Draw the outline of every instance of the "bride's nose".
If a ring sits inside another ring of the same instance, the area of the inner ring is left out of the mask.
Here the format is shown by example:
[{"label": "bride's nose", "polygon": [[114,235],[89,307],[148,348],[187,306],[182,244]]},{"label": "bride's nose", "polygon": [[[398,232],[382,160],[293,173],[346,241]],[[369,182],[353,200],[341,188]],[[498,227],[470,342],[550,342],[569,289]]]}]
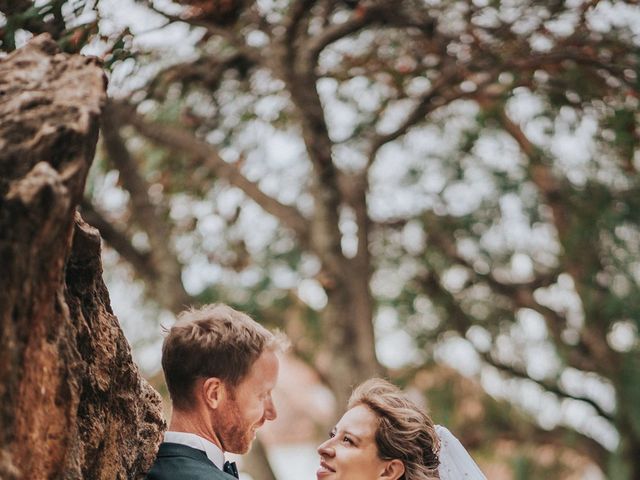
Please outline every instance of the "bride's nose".
[{"label": "bride's nose", "polygon": [[317,449],[317,453],[322,456],[324,456],[333,457],[335,452],[331,446],[331,439],[328,439],[320,445]]}]

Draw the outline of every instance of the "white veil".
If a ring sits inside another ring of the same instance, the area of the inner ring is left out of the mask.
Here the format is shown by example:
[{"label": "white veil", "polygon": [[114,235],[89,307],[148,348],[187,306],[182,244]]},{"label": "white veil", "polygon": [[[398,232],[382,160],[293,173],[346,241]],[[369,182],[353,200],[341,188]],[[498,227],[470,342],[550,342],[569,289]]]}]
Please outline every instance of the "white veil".
[{"label": "white veil", "polygon": [[439,462],[440,460],[439,475],[441,480],[486,480],[485,476],[466,450],[455,436],[446,428],[436,424],[436,431],[440,441]]}]

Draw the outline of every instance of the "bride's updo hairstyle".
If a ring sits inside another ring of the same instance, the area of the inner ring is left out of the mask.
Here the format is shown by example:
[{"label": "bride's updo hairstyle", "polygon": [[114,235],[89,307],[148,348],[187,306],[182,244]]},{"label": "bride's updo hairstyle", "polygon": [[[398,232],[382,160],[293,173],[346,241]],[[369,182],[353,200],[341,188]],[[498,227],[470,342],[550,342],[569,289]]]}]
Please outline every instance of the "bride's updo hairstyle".
[{"label": "bride's updo hairstyle", "polygon": [[385,380],[375,378],[366,381],[354,390],[348,403],[348,409],[361,405],[368,407],[375,415],[378,420],[375,437],[379,457],[383,460],[390,460],[397,459],[403,462],[405,470],[402,480],[432,480],[439,479],[438,470],[439,463],[438,454],[440,445],[433,421],[425,412],[403,394],[400,389]]}]

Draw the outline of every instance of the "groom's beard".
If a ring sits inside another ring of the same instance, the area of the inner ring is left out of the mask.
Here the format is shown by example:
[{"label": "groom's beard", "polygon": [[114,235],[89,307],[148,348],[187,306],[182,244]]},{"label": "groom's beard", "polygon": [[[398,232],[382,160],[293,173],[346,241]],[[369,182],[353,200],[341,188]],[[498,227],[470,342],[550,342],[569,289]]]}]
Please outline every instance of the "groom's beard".
[{"label": "groom's beard", "polygon": [[216,410],[213,412],[214,420],[214,424],[217,428],[217,433],[223,450],[227,452],[241,454],[247,453],[254,438],[254,431],[262,424],[252,425],[248,424],[241,414],[241,412],[235,399],[230,399],[225,406],[224,411]]}]

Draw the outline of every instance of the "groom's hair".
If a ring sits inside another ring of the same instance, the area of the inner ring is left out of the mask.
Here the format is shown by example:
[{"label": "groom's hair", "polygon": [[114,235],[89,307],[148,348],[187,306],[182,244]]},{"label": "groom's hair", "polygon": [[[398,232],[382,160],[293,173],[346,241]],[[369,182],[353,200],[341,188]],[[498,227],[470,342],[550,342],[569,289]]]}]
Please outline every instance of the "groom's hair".
[{"label": "groom's hair", "polygon": [[438,455],[440,444],[434,423],[428,415],[405,395],[401,390],[386,380],[375,378],[366,381],[356,388],[353,392],[348,403],[349,409],[359,405],[363,405],[371,410],[377,418],[375,439],[379,457],[383,460],[399,459],[404,463],[405,471],[402,480],[434,480],[439,478],[438,471],[439,462]]},{"label": "groom's hair", "polygon": [[280,334],[273,334],[245,314],[223,304],[213,304],[197,309],[190,309],[181,313],[178,317],[178,321],[169,329],[162,348],[162,366],[170,396],[174,407],[181,410],[187,410],[193,407],[193,389],[197,379],[214,377],[218,378],[232,391],[246,377],[254,363],[265,350],[281,351],[286,348],[284,337]]}]

